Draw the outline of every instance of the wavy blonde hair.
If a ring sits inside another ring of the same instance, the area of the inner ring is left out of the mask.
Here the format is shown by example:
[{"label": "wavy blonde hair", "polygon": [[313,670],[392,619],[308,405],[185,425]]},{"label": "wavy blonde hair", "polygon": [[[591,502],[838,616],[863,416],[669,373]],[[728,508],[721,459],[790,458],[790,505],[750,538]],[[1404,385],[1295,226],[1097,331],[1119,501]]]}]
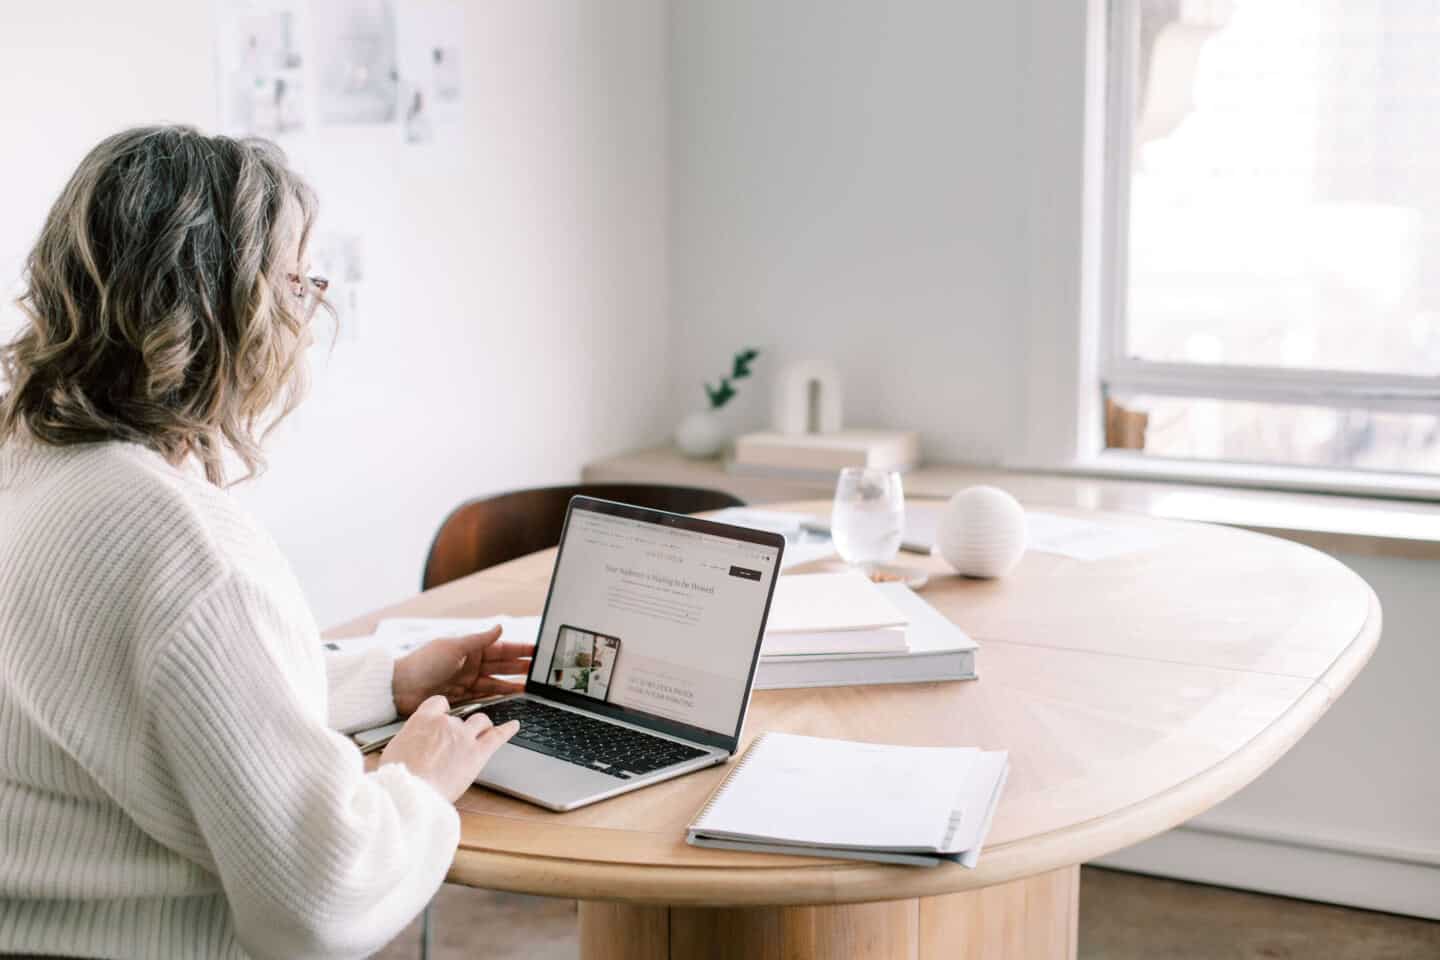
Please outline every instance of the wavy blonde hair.
[{"label": "wavy blonde hair", "polygon": [[177,464],[192,454],[199,459],[210,483],[224,484],[224,453],[232,450],[252,477],[265,467],[260,441],[297,404],[304,392],[308,318],[295,289],[315,212],[314,192],[287,167],[281,149],[266,140],[205,136],[186,126],[128,129],[101,142],[85,157],[51,210],[26,264],[23,292],[17,302],[29,321],[14,340],[0,348],[0,367],[9,389],[0,402],[0,445],[24,433],[52,446],[120,439],[147,446]]}]

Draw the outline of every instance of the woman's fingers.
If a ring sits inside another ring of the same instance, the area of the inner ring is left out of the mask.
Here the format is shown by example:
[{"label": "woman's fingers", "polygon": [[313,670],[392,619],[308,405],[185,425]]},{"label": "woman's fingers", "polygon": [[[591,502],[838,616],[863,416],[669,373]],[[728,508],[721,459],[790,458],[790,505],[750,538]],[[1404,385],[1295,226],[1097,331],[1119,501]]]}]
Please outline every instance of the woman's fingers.
[{"label": "woman's fingers", "polygon": [[428,782],[443,796],[453,802],[469,787],[495,748],[483,745],[486,737],[492,735],[489,718],[482,715],[472,724],[471,717],[464,721],[447,713],[445,698],[437,695],[426,699],[381,753],[381,764],[397,763],[405,765],[410,773]]},{"label": "woman's fingers", "polygon": [[483,673],[489,676],[512,675],[523,675],[528,673],[533,661],[528,659],[512,659],[506,660],[486,661],[483,666]]},{"label": "woman's fingers", "polygon": [[448,712],[449,708],[448,700],[443,695],[435,694],[425,699],[414,712],[414,715],[422,715],[443,714]]},{"label": "woman's fingers", "polygon": [[464,728],[477,738],[493,727],[493,722],[490,717],[481,711],[477,711],[465,719]]},{"label": "woman's fingers", "polygon": [[467,687],[475,681],[482,673],[485,668],[482,658],[476,654],[475,656],[467,656],[462,665],[452,676],[450,682],[452,686]]},{"label": "woman's fingers", "polygon": [[496,643],[501,635],[503,629],[497,625],[487,630],[454,638],[459,644],[462,651],[478,659],[483,655],[485,650]]},{"label": "woman's fingers", "polygon": [[524,692],[524,680],[514,681],[491,677],[481,677],[468,686],[453,685],[444,688],[443,692],[453,702],[478,699],[503,694]]},{"label": "woman's fingers", "polygon": [[516,720],[512,720],[488,730],[478,738],[477,743],[484,761],[488,762],[489,758],[518,732],[521,724]]},{"label": "woman's fingers", "polygon": [[486,645],[483,649],[483,658],[488,669],[492,661],[520,660],[532,657],[535,651],[535,644],[516,641],[499,641]]}]

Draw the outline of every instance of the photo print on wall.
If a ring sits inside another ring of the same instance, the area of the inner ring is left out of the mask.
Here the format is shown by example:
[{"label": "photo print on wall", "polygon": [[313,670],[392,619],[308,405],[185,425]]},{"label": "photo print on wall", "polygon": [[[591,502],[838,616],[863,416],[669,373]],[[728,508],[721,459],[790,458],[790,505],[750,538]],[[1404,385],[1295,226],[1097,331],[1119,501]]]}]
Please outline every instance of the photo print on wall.
[{"label": "photo print on wall", "polygon": [[442,143],[458,139],[463,131],[462,64],[459,39],[463,34],[463,11],[459,4],[451,2],[420,2],[408,7],[399,24],[402,126],[405,142],[412,144]]},{"label": "photo print on wall", "polygon": [[272,137],[302,131],[306,126],[305,94],[307,60],[303,46],[304,12],[300,3],[232,3],[222,13],[218,47],[222,126],[231,133]]},{"label": "photo print on wall", "polygon": [[278,138],[338,128],[383,131],[384,138],[412,145],[455,143],[463,133],[463,5],[449,0],[221,0],[217,46],[222,130],[231,134]]},{"label": "photo print on wall", "polygon": [[397,61],[395,11],[391,0],[311,0],[311,10],[316,23],[324,27],[317,32],[316,67],[317,110],[320,123],[328,125],[392,125],[398,117],[399,73]]}]

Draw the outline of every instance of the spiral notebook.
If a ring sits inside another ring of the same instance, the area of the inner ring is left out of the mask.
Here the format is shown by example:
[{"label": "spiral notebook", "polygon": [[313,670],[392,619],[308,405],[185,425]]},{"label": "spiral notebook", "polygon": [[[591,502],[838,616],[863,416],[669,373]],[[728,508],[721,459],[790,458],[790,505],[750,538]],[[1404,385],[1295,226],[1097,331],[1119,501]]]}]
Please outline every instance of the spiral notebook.
[{"label": "spiral notebook", "polygon": [[755,740],[688,829],[687,841],[694,846],[932,866],[948,861],[972,868],[976,865],[1008,772],[1008,753],[971,748],[894,746],[767,732]]}]

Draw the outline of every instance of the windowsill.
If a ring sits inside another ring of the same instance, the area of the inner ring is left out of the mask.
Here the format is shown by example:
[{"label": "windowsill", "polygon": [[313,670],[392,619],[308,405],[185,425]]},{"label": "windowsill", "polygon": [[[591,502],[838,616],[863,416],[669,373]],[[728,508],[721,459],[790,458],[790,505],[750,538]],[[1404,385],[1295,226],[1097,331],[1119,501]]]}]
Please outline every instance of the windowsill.
[{"label": "windowsill", "polygon": [[1238,489],[1281,491],[1352,497],[1407,500],[1440,503],[1440,478],[1411,474],[1319,468],[1294,467],[1164,458],[1120,450],[1106,450],[1094,456],[1079,459],[1057,471],[1083,476],[1118,477],[1217,486]]},{"label": "windowsill", "polygon": [[[1402,499],[1402,494],[1318,492],[1314,477],[1310,489],[1284,488],[1284,480],[1255,473],[1199,476],[1125,469],[1135,456],[1071,465],[1063,470],[1025,470],[958,464],[927,464],[905,474],[906,495],[915,498],[946,497],[967,485],[988,484],[1004,487],[1028,505],[1132,512],[1163,518],[1230,525],[1282,537],[1329,552],[1440,561],[1440,502]],[[668,447],[626,453],[587,464],[582,474],[584,482],[635,482],[680,484],[726,490],[753,503],[829,498],[834,485],[820,481],[729,473],[719,460],[689,460]]]}]

